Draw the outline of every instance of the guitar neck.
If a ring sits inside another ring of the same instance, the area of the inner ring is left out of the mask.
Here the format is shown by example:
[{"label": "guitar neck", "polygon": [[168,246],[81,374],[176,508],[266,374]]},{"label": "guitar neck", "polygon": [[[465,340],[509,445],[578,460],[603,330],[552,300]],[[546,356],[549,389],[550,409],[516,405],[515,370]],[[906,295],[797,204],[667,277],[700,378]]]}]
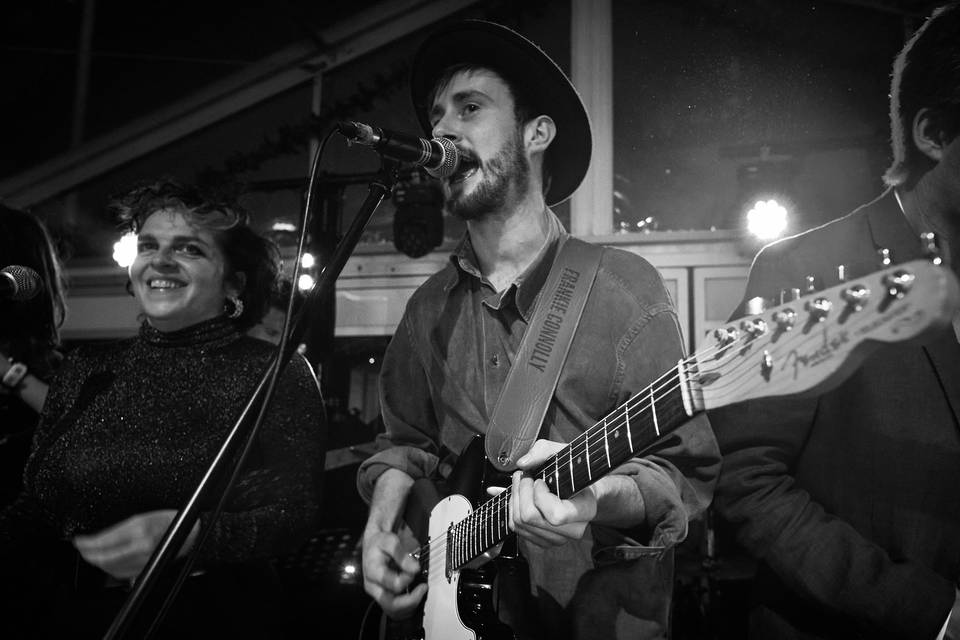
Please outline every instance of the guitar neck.
[{"label": "guitar neck", "polygon": [[[641,452],[686,422],[702,408],[698,388],[691,380],[695,376],[695,360],[689,359],[681,363],[643,391],[635,395],[576,438],[530,476],[544,480],[551,492],[563,499],[569,498]],[[464,566],[501,542],[508,534],[510,488],[485,502],[475,511],[449,529],[447,550],[450,555],[448,565],[457,568]]]},{"label": "guitar neck", "polygon": [[[698,356],[684,360],[642,392],[634,396],[582,434],[531,475],[544,480],[551,491],[561,498],[569,498],[686,422],[699,411],[756,398],[822,393],[848,376],[875,346],[884,343],[919,341],[948,327],[960,307],[960,285],[952,272],[937,261],[919,260],[897,265],[783,303],[778,306],[720,327],[707,338]],[[501,542],[508,533],[509,488],[447,530],[447,569],[459,569]]]}]

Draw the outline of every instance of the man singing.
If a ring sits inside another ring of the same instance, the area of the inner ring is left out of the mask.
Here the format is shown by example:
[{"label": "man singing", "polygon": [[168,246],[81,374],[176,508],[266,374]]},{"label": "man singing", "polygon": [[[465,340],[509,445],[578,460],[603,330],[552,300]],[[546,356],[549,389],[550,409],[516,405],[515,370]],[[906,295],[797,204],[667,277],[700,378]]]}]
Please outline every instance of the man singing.
[{"label": "man singing", "polygon": [[[467,231],[448,264],[415,292],[388,348],[381,376],[381,407],[386,428],[378,453],[360,465],[358,487],[371,508],[362,543],[365,589],[391,617],[407,617],[425,596],[426,585],[410,587],[419,567],[394,531],[414,479],[444,476],[472,435],[483,434],[560,247],[572,239],[549,207],[566,199],[578,187],[590,163],[590,125],[580,97],[562,71],[534,44],[510,29],[489,22],[470,21],[449,26],[427,38],[414,59],[411,90],[418,118],[426,132],[452,140],[463,158],[456,173],[442,181],[448,211],[466,221]],[[718,465],[716,442],[702,414],[674,432],[673,437],[625,463],[566,501],[556,497],[542,481],[514,472],[510,500],[510,526],[529,565],[530,591],[536,604],[519,612],[520,602],[501,602],[500,619],[513,620],[522,612],[535,617],[521,632],[526,637],[596,639],[666,637],[672,585],[672,548],[686,537],[688,522],[708,505]],[[597,421],[677,364],[684,354],[675,312],[659,275],[645,260],[627,252],[604,247],[595,280],[536,443],[518,463],[521,470],[532,470]]]}]

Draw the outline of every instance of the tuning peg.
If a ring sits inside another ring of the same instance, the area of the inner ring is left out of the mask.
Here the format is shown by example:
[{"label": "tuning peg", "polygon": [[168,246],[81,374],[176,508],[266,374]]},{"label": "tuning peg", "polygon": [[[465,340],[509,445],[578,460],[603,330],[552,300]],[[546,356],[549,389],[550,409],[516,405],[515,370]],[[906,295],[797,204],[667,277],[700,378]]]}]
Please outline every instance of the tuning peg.
[{"label": "tuning peg", "polygon": [[767,332],[767,323],[763,320],[759,318],[750,318],[742,321],[740,325],[741,330],[748,335],[751,340]]},{"label": "tuning peg", "polygon": [[832,309],[832,302],[825,298],[816,298],[816,299],[808,301],[805,307],[814,322],[820,322],[824,320]]},{"label": "tuning peg", "polygon": [[860,311],[866,303],[870,296],[870,289],[863,285],[858,284],[847,288],[841,293],[841,297],[852,311]]},{"label": "tuning peg", "polygon": [[787,304],[785,303],[795,301],[802,297],[800,289],[795,287],[788,290],[786,289],[781,289],[779,293],[779,305]]},{"label": "tuning peg", "polygon": [[916,278],[915,275],[904,270],[898,270],[883,277],[883,282],[887,289],[888,295],[893,298],[901,299],[911,288]]},{"label": "tuning peg", "polygon": [[892,256],[890,250],[886,248],[882,248],[877,251],[880,256],[881,264],[882,267],[889,267],[892,263]]},{"label": "tuning peg", "polygon": [[713,335],[721,347],[726,347],[739,339],[739,333],[736,328],[728,327],[720,327],[714,330]]},{"label": "tuning peg", "polygon": [[923,254],[935,265],[942,265],[942,257],[939,239],[935,233],[931,232],[925,232],[920,235],[922,250]]},{"label": "tuning peg", "polygon": [[785,308],[774,313],[772,317],[773,320],[777,326],[778,331],[790,331],[795,326],[797,315],[793,309],[789,308]]}]

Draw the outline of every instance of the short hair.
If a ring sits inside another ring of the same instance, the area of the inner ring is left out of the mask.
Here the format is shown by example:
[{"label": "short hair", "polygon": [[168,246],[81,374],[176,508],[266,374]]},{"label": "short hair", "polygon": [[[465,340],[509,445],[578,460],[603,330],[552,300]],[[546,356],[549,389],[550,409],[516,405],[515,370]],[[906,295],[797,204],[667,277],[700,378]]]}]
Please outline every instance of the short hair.
[{"label": "short hair", "polygon": [[243,273],[245,282],[239,296],[243,303],[243,311],[239,318],[233,320],[239,330],[243,331],[261,321],[268,309],[277,284],[281,261],[279,251],[273,242],[257,233],[249,225],[249,214],[237,203],[194,185],[184,185],[169,178],[140,185],[111,200],[109,207],[124,226],[137,234],[148,217],[159,211],[171,210],[182,214],[191,224],[211,232],[226,261],[226,280],[238,283],[237,274]]},{"label": "short hair", "polygon": [[29,300],[5,303],[0,306],[0,338],[7,342],[8,356],[25,361],[32,367],[52,363],[51,355],[60,345],[60,330],[66,315],[65,282],[59,258],[47,229],[37,217],[26,212],[0,204],[0,261],[4,265],[20,265],[33,270],[38,274],[41,286],[36,295]]},{"label": "short hair", "polygon": [[[510,72],[488,63],[459,63],[447,67],[434,83],[433,88],[428,96],[426,107],[429,110],[439,92],[446,87],[457,73],[470,73],[483,70],[492,72],[502,79],[510,93],[514,103],[514,114],[518,129],[534,118],[547,112],[537,108],[535,101],[523,84],[513,78]],[[552,157],[551,150],[548,148],[544,158],[542,173],[543,192],[547,193],[550,183],[550,172],[549,167]]]},{"label": "short hair", "polygon": [[960,3],[953,2],[937,9],[913,35],[901,50],[894,62],[890,95],[890,110],[893,162],[884,175],[884,181],[891,186],[909,185],[919,178],[928,162],[913,143],[912,134],[913,121],[921,109],[928,108],[933,111],[943,135],[949,140],[956,136],[960,127]]}]

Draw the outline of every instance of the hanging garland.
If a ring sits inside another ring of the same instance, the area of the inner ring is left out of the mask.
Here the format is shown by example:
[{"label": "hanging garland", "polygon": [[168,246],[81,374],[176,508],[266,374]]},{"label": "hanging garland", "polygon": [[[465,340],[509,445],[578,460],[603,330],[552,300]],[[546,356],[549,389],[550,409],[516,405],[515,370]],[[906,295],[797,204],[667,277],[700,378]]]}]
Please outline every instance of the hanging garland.
[{"label": "hanging garland", "polygon": [[408,62],[396,62],[385,72],[378,72],[372,77],[373,84],[359,83],[354,94],[345,99],[321,109],[319,114],[311,115],[298,123],[278,126],[273,135],[266,136],[257,146],[248,151],[231,153],[219,167],[206,167],[197,172],[197,182],[209,188],[213,188],[222,193],[241,193],[246,182],[242,175],[259,169],[267,162],[277,158],[302,153],[308,148],[311,140],[326,133],[336,122],[373,109],[378,103],[382,103],[407,86],[409,74]]},{"label": "hanging garland", "polygon": [[[311,139],[324,135],[337,121],[353,117],[358,113],[368,112],[376,105],[385,101],[399,91],[407,89],[409,77],[409,61],[397,61],[385,72],[378,72],[373,76],[371,85],[359,83],[353,95],[332,105],[322,108],[319,114],[310,116],[299,123],[278,126],[274,135],[265,137],[254,149],[244,152],[237,151],[229,155],[219,167],[207,167],[197,172],[197,183],[221,192],[238,196],[244,192],[247,181],[241,176],[260,168],[269,160],[305,152]],[[525,20],[542,14],[549,6],[549,0],[530,0],[520,5],[503,0],[489,0],[482,5],[479,17],[490,19],[520,29]]]}]

